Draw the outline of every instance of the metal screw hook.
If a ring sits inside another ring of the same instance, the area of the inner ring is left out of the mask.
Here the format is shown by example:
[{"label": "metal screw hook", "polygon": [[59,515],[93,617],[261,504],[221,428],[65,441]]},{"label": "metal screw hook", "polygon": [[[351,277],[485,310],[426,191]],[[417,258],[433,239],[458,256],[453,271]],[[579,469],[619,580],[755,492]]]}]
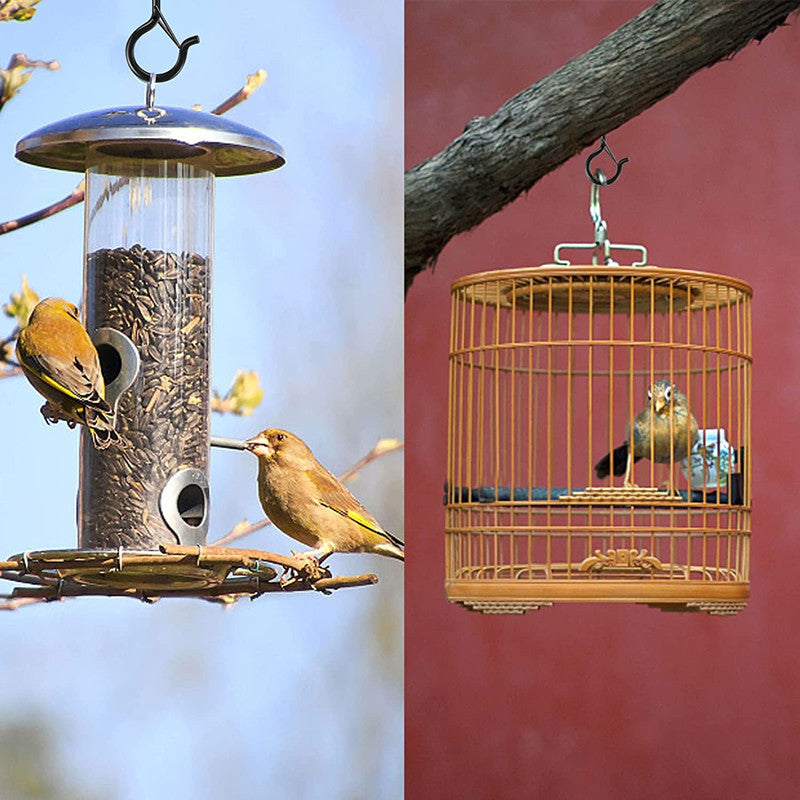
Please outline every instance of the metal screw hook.
[{"label": "metal screw hook", "polygon": [[593,259],[593,264],[599,264],[598,259],[602,256],[602,262],[606,265],[617,265],[610,257],[611,242],[608,238],[607,224],[602,217],[600,206],[600,189],[609,183],[603,171],[598,169],[592,181],[589,210],[591,218],[595,226],[595,235]]},{"label": "metal screw hook", "polygon": [[134,49],[138,40],[157,25],[161,27],[179,49],[178,58],[172,68],[164,72],[156,74],[155,81],[160,82],[171,80],[181,71],[185,63],[188,49],[193,45],[199,43],[199,36],[195,35],[189,37],[182,42],[178,42],[177,38],[171,29],[161,11],[160,0],[152,0],[152,12],[149,20],[136,28],[129,38],[126,45],[126,58],[129,67],[138,78],[146,83],[150,81],[151,72],[142,68],[136,61],[134,55]]},{"label": "metal screw hook", "polygon": [[590,204],[589,208],[590,216],[596,228],[600,225],[605,225],[602,216],[600,206],[600,188],[608,183],[605,175],[602,170],[598,169],[596,174],[597,178],[592,181],[590,196]]},{"label": "metal screw hook", "polygon": [[[625,157],[619,160],[615,158],[611,150],[607,145],[605,136],[603,134],[599,148],[591,153],[587,158],[585,166],[586,174],[594,185],[610,185],[614,183],[620,175],[623,165],[631,159]],[[600,170],[594,175],[591,170],[591,161],[602,153],[606,152],[616,166],[616,170],[613,176],[606,178]]]}]

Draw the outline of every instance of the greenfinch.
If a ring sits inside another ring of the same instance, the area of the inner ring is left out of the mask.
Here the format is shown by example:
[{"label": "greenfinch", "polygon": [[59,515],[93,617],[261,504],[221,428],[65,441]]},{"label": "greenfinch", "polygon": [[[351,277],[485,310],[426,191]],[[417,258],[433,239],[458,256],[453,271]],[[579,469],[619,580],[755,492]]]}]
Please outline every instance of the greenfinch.
[{"label": "greenfinch", "polygon": [[306,444],[298,437],[284,430],[268,429],[245,441],[245,447],[257,457],[259,498],[265,514],[281,531],[305,545],[314,549],[301,553],[299,557],[316,559],[320,563],[334,552],[368,552],[404,560],[403,542],[380,525],[353,496],[336,477],[320,464]]},{"label": "greenfinch", "polygon": [[25,375],[34,388],[48,401],[40,410],[47,423],[65,420],[71,428],[77,423],[85,425],[89,431],[95,448],[103,449],[120,439],[113,426],[112,410],[104,398],[105,389],[98,353],[87,332],[80,321],[77,307],[61,298],[46,298],[36,305],[25,328],[20,332],[16,347],[16,355]]}]

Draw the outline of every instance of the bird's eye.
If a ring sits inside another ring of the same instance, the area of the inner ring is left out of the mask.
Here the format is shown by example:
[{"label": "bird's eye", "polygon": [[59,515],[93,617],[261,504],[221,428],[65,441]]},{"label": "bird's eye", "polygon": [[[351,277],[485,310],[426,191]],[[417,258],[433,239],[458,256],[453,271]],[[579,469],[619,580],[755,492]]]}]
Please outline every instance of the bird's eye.
[{"label": "bird's eye", "polygon": [[648,389],[648,400],[652,400],[652,393],[650,389]]},{"label": "bird's eye", "polygon": [[276,436],[276,440],[279,441],[283,441],[285,437],[284,434],[277,434]]},{"label": "bird's eye", "polygon": [[666,402],[670,402],[671,396],[671,387],[667,387],[664,394]]}]

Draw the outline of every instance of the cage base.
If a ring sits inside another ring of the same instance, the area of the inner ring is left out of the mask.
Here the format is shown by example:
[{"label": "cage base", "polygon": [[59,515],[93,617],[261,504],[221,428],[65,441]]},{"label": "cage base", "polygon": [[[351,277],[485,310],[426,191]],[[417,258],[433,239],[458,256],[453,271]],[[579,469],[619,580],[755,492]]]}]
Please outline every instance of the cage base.
[{"label": "cage base", "polygon": [[671,581],[646,579],[626,580],[601,578],[586,580],[561,580],[521,582],[517,581],[476,581],[450,580],[445,581],[446,595],[449,601],[483,613],[522,613],[559,602],[628,603],[642,604],[667,611],[700,611],[715,615],[728,615],[737,613],[746,607],[749,596],[749,583],[743,582]]},{"label": "cage base", "polygon": [[[30,551],[10,556],[6,561],[0,561],[0,579],[27,585],[15,587],[10,595],[0,595],[0,607],[16,608],[22,599],[46,601],[85,595],[124,596],[150,602],[166,597],[192,597],[229,604],[246,595],[252,599],[266,593],[311,590],[327,594],[338,588],[376,584],[378,579],[374,574],[332,577],[328,569],[304,560],[258,550],[203,546],[162,545],[158,551],[126,550],[122,548],[89,550],[78,549]],[[284,577],[279,580],[276,566],[284,568]]]}]

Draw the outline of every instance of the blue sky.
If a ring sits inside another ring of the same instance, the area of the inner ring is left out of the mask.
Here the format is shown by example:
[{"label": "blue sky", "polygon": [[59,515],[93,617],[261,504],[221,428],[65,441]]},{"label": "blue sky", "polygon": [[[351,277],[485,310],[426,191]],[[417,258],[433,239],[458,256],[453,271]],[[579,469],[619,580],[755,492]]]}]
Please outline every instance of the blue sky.
[{"label": "blue sky", "polygon": [[[402,8],[401,4],[302,0],[276,8],[162,0],[162,9],[178,39],[200,35],[180,76],[157,89],[156,99],[165,105],[213,107],[240,87],[248,74],[263,67],[269,80],[229,117],[262,131],[285,146],[287,165],[275,173],[217,180],[211,384],[224,393],[238,368],[258,370],[266,396],[252,417],[213,416],[215,435],[245,437],[271,425],[298,433],[333,472],[340,472],[367,452],[380,437],[402,437]],[[2,718],[45,718],[54,731],[65,783],[94,798],[266,796],[269,791],[295,798],[402,798],[402,565],[393,560],[355,554],[331,559],[335,574],[378,573],[380,584],[323,597],[315,594],[267,597],[226,610],[200,601],[163,601],[152,606],[125,600],[86,598],[0,614]],[[17,140],[48,122],[90,110],[143,102],[144,86],[127,68],[123,50],[129,34],[151,14],[149,2],[64,3],[42,0],[33,21],[0,25],[0,63],[16,52],[62,63],[59,72],[38,72],[0,114],[0,219],[15,218],[69,194],[81,176],[18,163],[12,156]],[[40,399],[22,378],[0,382],[5,458],[0,461],[0,557],[28,549],[74,547],[79,437],[63,424],[47,428],[39,414]],[[81,301],[83,209],[79,207],[0,239],[0,299],[19,287],[22,272],[39,293]],[[211,539],[221,535],[242,518],[262,518],[255,489],[255,461],[249,454],[213,451],[211,474]],[[367,467],[351,489],[385,526],[402,534],[402,454],[393,454]],[[158,29],[142,39],[136,51],[138,62],[159,72],[172,64],[175,48]],[[294,543],[272,527],[240,543],[286,553]],[[0,335],[7,335],[12,323],[0,321]]]}]

